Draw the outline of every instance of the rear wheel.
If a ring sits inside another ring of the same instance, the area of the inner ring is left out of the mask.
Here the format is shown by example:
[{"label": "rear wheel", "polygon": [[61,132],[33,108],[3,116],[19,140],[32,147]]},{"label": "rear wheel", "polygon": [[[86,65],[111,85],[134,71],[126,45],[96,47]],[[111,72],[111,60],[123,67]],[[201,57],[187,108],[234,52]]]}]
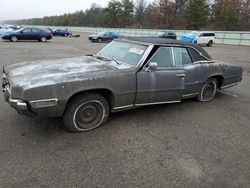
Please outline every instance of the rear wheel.
[{"label": "rear wheel", "polygon": [[65,113],[63,117],[65,128],[72,132],[81,132],[90,130],[99,127],[102,123],[106,121],[109,114],[109,104],[105,98],[101,95],[96,93],[90,93],[86,94],[83,94],[76,97],[72,99],[69,103]]},{"label": "rear wheel", "polygon": [[213,43],[213,42],[214,41],[210,40],[207,45],[209,47],[211,47]]},{"label": "rear wheel", "polygon": [[18,37],[14,35],[15,36],[11,36],[10,40],[13,42],[17,42],[18,41]]},{"label": "rear wheel", "polygon": [[68,35],[69,34],[64,34],[64,37],[67,37]]},{"label": "rear wheel", "polygon": [[42,36],[39,41],[44,42],[48,41],[46,40],[48,39],[44,36]]},{"label": "rear wheel", "polygon": [[217,89],[218,86],[217,81],[215,78],[211,78],[206,81],[206,82],[202,87],[198,95],[197,100],[200,102],[204,102],[209,101],[213,99],[216,93]]}]

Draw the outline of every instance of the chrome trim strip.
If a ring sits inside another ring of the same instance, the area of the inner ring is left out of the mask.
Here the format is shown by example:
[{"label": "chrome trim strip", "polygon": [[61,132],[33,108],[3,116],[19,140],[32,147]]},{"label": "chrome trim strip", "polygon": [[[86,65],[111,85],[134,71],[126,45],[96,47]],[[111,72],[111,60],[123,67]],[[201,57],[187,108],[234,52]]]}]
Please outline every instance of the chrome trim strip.
[{"label": "chrome trim strip", "polygon": [[198,95],[200,93],[191,93],[189,94],[182,95],[182,97],[185,97],[183,98],[195,95]]},{"label": "chrome trim strip", "polygon": [[176,103],[181,102],[180,100],[178,101],[173,101],[159,102],[149,103],[135,104],[135,106],[144,106],[149,105],[162,104],[172,103]]},{"label": "chrome trim strip", "polygon": [[223,89],[228,88],[234,86],[238,84],[240,82],[237,82],[235,83],[223,86],[220,88]]},{"label": "chrome trim strip", "polygon": [[147,49],[144,53],[144,54],[140,60],[136,67],[140,69],[141,68],[143,68],[143,64],[144,66],[147,64],[149,61],[145,63],[145,65],[144,64],[145,60],[146,60],[148,56],[152,50],[154,46],[155,45],[149,45]]},{"label": "chrome trim strip", "polygon": [[113,108],[115,110],[126,108],[133,107],[135,105],[132,104],[130,105],[121,106]]},{"label": "chrome trim strip", "polygon": [[[37,100],[31,101],[29,102],[32,107],[34,108],[41,108],[45,107],[56,106],[58,103],[58,99],[56,98],[51,98],[53,99],[49,99]],[[46,106],[36,107],[35,104],[35,103],[44,102],[54,102],[52,101],[56,102],[54,104],[44,105]]]}]

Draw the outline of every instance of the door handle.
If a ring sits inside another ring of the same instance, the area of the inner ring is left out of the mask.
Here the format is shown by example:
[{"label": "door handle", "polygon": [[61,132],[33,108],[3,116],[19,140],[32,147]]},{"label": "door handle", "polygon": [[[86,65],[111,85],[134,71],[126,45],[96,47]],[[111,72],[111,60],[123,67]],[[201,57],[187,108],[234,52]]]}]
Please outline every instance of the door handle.
[{"label": "door handle", "polygon": [[177,74],[174,76],[179,77],[185,77],[187,75],[183,74]]}]

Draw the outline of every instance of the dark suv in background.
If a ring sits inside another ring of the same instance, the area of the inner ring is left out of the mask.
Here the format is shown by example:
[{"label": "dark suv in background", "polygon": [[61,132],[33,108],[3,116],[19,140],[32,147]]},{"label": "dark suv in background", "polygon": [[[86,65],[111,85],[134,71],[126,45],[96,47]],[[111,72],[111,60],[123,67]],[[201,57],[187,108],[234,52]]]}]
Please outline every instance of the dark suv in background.
[{"label": "dark suv in background", "polygon": [[173,32],[169,31],[160,31],[157,33],[157,37],[160,38],[164,38],[177,39],[177,35]]}]

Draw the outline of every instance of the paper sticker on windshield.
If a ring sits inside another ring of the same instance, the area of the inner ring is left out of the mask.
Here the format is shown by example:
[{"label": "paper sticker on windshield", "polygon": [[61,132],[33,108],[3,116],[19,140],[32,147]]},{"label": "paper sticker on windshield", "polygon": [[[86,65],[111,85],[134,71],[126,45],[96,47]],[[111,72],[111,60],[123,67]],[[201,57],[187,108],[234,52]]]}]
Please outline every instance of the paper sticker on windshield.
[{"label": "paper sticker on windshield", "polygon": [[143,50],[136,48],[131,48],[130,47],[129,52],[139,54],[139,55],[143,54],[144,50]]}]

